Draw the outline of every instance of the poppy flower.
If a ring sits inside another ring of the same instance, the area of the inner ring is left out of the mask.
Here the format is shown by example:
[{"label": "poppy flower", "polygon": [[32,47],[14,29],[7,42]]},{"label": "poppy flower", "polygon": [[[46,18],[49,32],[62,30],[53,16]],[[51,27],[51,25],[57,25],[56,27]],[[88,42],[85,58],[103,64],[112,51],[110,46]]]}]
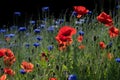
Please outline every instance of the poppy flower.
[{"label": "poppy flower", "polygon": [[72,35],[76,34],[76,29],[73,28],[69,26],[64,26],[61,28],[60,29],[57,36],[56,35],[56,39],[59,43],[70,42],[72,41],[71,36],[72,38]]},{"label": "poppy flower", "polygon": [[3,74],[0,78],[0,80],[6,80],[7,76],[7,74]]},{"label": "poppy flower", "polygon": [[99,43],[100,48],[105,49],[106,48],[106,44],[102,41],[100,42]]},{"label": "poppy flower", "polygon": [[82,42],[83,40],[83,36],[78,36],[78,39],[77,37],[78,42]]},{"label": "poppy flower", "polygon": [[32,72],[34,68],[34,65],[33,64],[29,62],[24,61],[21,63],[21,67],[25,72],[29,73],[27,72]]},{"label": "poppy flower", "polygon": [[15,56],[10,57],[4,56],[4,60],[3,60],[5,65],[10,67],[14,62],[15,64],[16,59]]},{"label": "poppy flower", "polygon": [[119,29],[113,26],[111,28],[110,26],[108,33],[109,31],[110,38],[113,38],[118,36],[119,34]]},{"label": "poppy flower", "polygon": [[85,8],[87,7],[81,6],[73,6],[74,10],[77,14],[77,18],[79,18],[83,15],[87,14],[89,11],[89,10]]},{"label": "poppy flower", "polygon": [[4,68],[4,73],[12,76],[16,73],[10,68]]},{"label": "poppy flower", "polygon": [[109,54],[108,52],[107,57],[110,61],[113,57],[114,56],[110,53]]},{"label": "poppy flower", "polygon": [[86,48],[85,47],[85,45],[81,45],[77,48],[82,49]]},{"label": "poppy flower", "polygon": [[4,56],[6,51],[6,49],[2,48],[0,50],[0,58]]},{"label": "poppy flower", "polygon": [[112,26],[113,25],[113,21],[110,15],[109,15],[104,12],[101,13],[101,14],[97,16],[97,20],[102,23],[106,25],[107,26]]},{"label": "poppy flower", "polygon": [[59,80],[56,78],[49,78],[49,80]]}]

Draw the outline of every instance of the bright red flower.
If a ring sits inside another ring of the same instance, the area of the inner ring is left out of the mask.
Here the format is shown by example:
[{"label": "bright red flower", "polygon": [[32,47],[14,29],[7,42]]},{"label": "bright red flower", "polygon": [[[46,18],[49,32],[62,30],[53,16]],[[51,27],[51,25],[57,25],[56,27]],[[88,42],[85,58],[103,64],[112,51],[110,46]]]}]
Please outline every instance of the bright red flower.
[{"label": "bright red flower", "polygon": [[107,48],[106,47],[106,45],[102,40],[100,43],[99,41],[99,46],[103,49]]},{"label": "bright red flower", "polygon": [[4,56],[6,51],[6,49],[5,48],[1,48],[0,51],[0,58]]},{"label": "bright red flower", "polygon": [[59,48],[60,50],[66,48],[66,46],[70,45],[73,41],[72,39],[72,35],[76,34],[76,29],[69,26],[64,26],[61,28],[60,29],[57,36],[55,37],[59,44]]},{"label": "bright red flower", "polygon": [[110,26],[108,33],[109,31],[110,38],[113,38],[118,36],[119,34],[119,29],[113,26],[111,28]]},{"label": "bright red flower", "polygon": [[16,73],[10,68],[4,68],[4,73],[12,76]]},{"label": "bright red flower", "polygon": [[110,15],[109,15],[104,12],[102,12],[98,17],[97,15],[97,20],[102,23],[106,25],[107,26],[112,26],[113,25],[113,21]]},{"label": "bright red flower", "polygon": [[13,64],[16,60],[15,56],[10,57],[4,56],[4,60],[3,60],[5,65],[9,67]]},{"label": "bright red flower", "polygon": [[82,6],[73,6],[74,10],[78,15],[77,14],[77,18],[79,18],[83,15],[88,13],[89,11],[89,10],[85,8],[87,7]]},{"label": "bright red flower", "polygon": [[24,69],[28,74],[28,72],[32,72],[34,68],[34,65],[33,64],[29,62],[23,61],[21,64],[21,68]]},{"label": "bright red flower", "polygon": [[85,49],[85,45],[82,44],[77,48],[81,49]]},{"label": "bright red flower", "polygon": [[79,35],[81,36],[78,36],[77,40],[79,41],[77,42],[82,42],[83,40],[83,36]]},{"label": "bright red flower", "polygon": [[56,78],[49,78],[49,80],[59,80]]},{"label": "bright red flower", "polygon": [[6,80],[7,76],[7,74],[3,74],[0,78],[0,80]]}]

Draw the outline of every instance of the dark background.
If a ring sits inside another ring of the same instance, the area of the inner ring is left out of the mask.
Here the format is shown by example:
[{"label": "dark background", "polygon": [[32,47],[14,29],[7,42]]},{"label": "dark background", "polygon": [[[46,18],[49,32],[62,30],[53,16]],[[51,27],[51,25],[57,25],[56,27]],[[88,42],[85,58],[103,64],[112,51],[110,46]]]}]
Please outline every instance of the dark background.
[{"label": "dark background", "polygon": [[[23,0],[25,1],[19,0],[3,0],[5,1],[1,1],[0,4],[0,26],[5,25],[9,24],[8,25],[14,24],[13,23],[14,17],[13,13],[16,11],[20,11],[22,15],[21,16],[23,17],[21,17],[23,20],[27,18],[30,18],[31,16],[34,17],[38,17],[38,13],[41,13],[42,10],[40,9],[45,6],[49,6],[50,10],[50,14],[54,14],[55,17],[57,17],[62,13],[64,13],[67,9],[69,13],[70,12],[73,10],[73,6],[76,5],[82,5],[86,7],[90,10],[92,11],[93,9],[97,8],[97,10],[99,13],[102,6],[103,5],[105,6],[103,6],[106,11],[108,11],[109,8],[113,9],[112,8],[114,7],[115,1],[116,0],[111,0],[112,2],[111,1],[110,5],[112,5],[112,7],[109,6],[109,3],[110,0],[70,0],[72,1],[68,0],[62,0],[64,1],[60,0]],[[103,3],[104,1],[104,5]]]}]

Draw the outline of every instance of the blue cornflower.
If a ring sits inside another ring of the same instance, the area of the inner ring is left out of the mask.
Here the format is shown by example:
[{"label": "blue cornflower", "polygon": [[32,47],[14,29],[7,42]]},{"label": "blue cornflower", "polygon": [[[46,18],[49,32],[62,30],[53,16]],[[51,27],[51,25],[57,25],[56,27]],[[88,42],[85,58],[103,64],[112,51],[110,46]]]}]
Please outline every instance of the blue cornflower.
[{"label": "blue cornflower", "polygon": [[28,48],[30,45],[29,43],[26,43],[25,46],[26,47]]},{"label": "blue cornflower", "polygon": [[79,32],[79,35],[84,36],[84,33],[81,29]]},{"label": "blue cornflower", "polygon": [[0,33],[5,33],[7,31],[4,29],[0,29]]},{"label": "blue cornflower", "polygon": [[40,29],[35,29],[34,32],[36,33],[40,33]]},{"label": "blue cornflower", "polygon": [[70,76],[69,74],[68,80],[77,80],[77,79],[76,75],[72,74]]},{"label": "blue cornflower", "polygon": [[8,34],[4,36],[7,37],[11,38],[15,36],[15,34]]},{"label": "blue cornflower", "polygon": [[36,22],[32,20],[30,21],[29,22],[29,23],[34,25],[35,23]]},{"label": "blue cornflower", "polygon": [[45,24],[39,24],[41,25],[37,28],[43,28],[41,29],[45,28]]},{"label": "blue cornflower", "polygon": [[59,19],[60,24],[64,22],[64,19]]},{"label": "blue cornflower", "polygon": [[54,47],[53,46],[53,45],[50,45],[47,47],[50,52]]},{"label": "blue cornflower", "polygon": [[21,74],[25,74],[27,72],[23,69],[21,69],[20,72]]},{"label": "blue cornflower", "polygon": [[88,14],[92,14],[92,11],[89,11]]},{"label": "blue cornflower", "polygon": [[26,27],[21,27],[17,30],[20,31],[26,31],[27,30]]},{"label": "blue cornflower", "polygon": [[14,15],[19,16],[21,16],[21,12],[14,12]]},{"label": "blue cornflower", "polygon": [[73,11],[72,14],[72,16],[77,16],[77,12]]},{"label": "blue cornflower", "polygon": [[109,42],[108,46],[107,44],[107,48],[108,48],[112,47],[113,43],[114,42]]},{"label": "blue cornflower", "polygon": [[55,31],[54,30],[54,26],[50,26],[50,28],[49,26],[47,30],[51,32]]},{"label": "blue cornflower", "polygon": [[120,58],[116,58],[116,62],[120,62]]},{"label": "blue cornflower", "polygon": [[40,46],[40,43],[37,42],[32,45],[36,47]]},{"label": "blue cornflower", "polygon": [[36,38],[39,42],[40,41],[43,39],[41,36],[37,36]]},{"label": "blue cornflower", "polygon": [[49,7],[42,7],[42,11],[44,12],[49,11]]}]

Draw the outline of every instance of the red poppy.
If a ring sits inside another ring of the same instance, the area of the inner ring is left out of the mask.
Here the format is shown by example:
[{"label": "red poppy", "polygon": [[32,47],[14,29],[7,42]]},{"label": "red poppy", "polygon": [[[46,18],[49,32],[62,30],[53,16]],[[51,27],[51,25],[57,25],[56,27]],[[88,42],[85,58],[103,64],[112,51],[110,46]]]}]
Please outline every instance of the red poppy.
[{"label": "red poppy", "polygon": [[10,68],[4,68],[4,73],[12,76],[16,73]]},{"label": "red poppy", "polygon": [[89,11],[89,10],[85,8],[87,7],[81,6],[73,6],[74,10],[77,14],[77,18],[79,18],[83,15],[88,13]]},{"label": "red poppy", "polygon": [[79,41],[77,42],[82,42],[83,40],[83,36],[79,35],[81,36],[78,36],[77,40]]},{"label": "red poppy", "polygon": [[100,43],[99,41],[99,46],[103,49],[107,48],[106,47],[106,45],[102,40]]},{"label": "red poppy", "polygon": [[81,44],[78,48],[80,49],[84,49],[85,47],[86,46]]},{"label": "red poppy", "polygon": [[118,36],[119,34],[119,29],[113,26],[111,28],[110,26],[108,33],[109,31],[110,38],[113,38]]},{"label": "red poppy", "polygon": [[110,61],[113,57],[113,54],[109,53],[108,52],[107,57]]},{"label": "red poppy", "polygon": [[111,15],[109,15],[104,12],[102,12],[98,17],[97,15],[97,20],[102,23],[106,25],[107,26],[112,26],[113,25],[113,21],[111,17],[109,16]]},{"label": "red poppy", "polygon": [[6,51],[6,49],[5,48],[1,48],[0,51],[0,58],[4,56]]},{"label": "red poppy", "polygon": [[49,80],[59,80],[56,78],[49,78]]},{"label": "red poppy", "polygon": [[7,74],[3,74],[0,78],[0,80],[6,80],[7,76]]},{"label": "red poppy", "polygon": [[15,56],[10,57],[4,56],[4,60],[3,60],[5,65],[9,67],[13,64],[16,60]]},{"label": "red poppy", "polygon": [[72,35],[76,34],[76,29],[69,26],[64,26],[61,28],[60,29],[57,36],[56,37],[57,42],[58,40],[59,46],[62,50],[62,47],[64,47],[64,48],[72,43],[73,39],[72,41]]},{"label": "red poppy", "polygon": [[31,72],[32,72],[34,68],[34,65],[33,64],[29,62],[23,61],[21,64],[21,68],[25,70],[25,72],[28,72],[26,73]]}]

